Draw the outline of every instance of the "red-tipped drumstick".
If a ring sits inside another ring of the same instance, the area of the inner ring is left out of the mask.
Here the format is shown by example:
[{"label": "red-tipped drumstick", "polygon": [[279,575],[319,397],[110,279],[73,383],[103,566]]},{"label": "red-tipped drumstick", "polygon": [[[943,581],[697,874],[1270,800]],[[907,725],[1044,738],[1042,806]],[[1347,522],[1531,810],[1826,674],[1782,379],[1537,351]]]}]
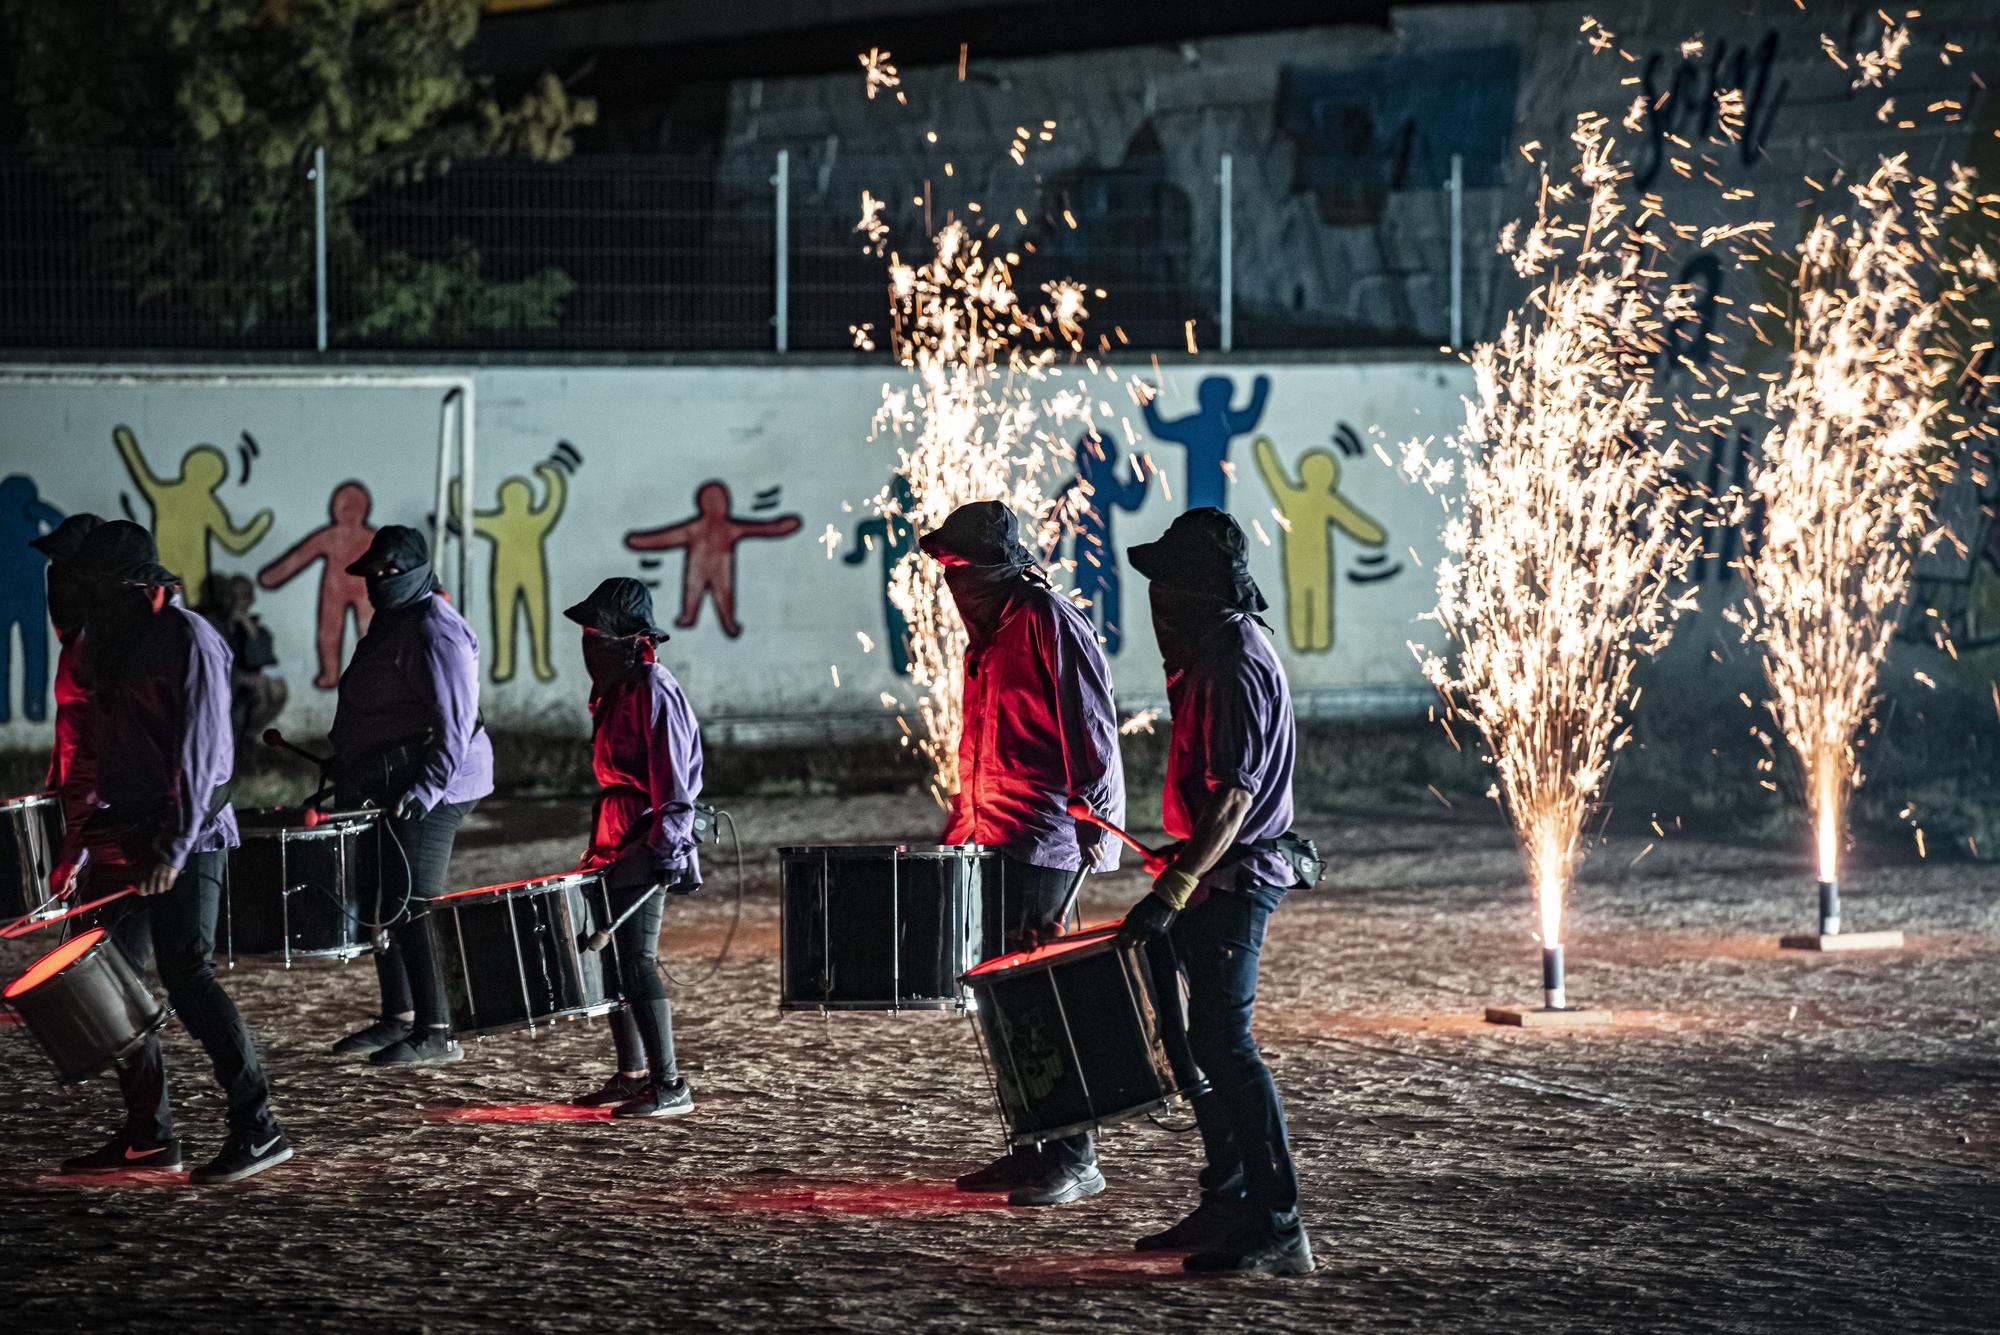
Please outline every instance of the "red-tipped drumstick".
[{"label": "red-tipped drumstick", "polygon": [[1117,838],[1135,853],[1145,859],[1154,856],[1151,850],[1127,832],[1097,813],[1086,803],[1080,800],[1071,800],[1067,807],[1068,813],[1076,820],[1098,826]]},{"label": "red-tipped drumstick", "polygon": [[261,739],[266,746],[291,752],[307,760],[324,769],[332,763],[331,758],[321,757],[287,740],[279,730],[273,727],[265,729]]},{"label": "red-tipped drumstick", "polygon": [[136,892],[138,886],[129,886],[87,903],[72,907],[59,914],[37,919],[27,914],[0,928],[0,938],[15,939],[35,930],[39,930],[101,907]]}]

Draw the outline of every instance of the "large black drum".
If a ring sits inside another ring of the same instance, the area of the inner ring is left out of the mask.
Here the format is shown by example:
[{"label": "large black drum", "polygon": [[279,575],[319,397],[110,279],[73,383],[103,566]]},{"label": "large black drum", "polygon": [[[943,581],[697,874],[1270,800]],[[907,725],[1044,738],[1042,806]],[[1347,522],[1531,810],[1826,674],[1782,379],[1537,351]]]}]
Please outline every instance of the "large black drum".
[{"label": "large black drum", "polygon": [[138,1048],[165,1024],[169,1014],[143,983],[130,961],[103,928],[93,928],[63,943],[30,966],[0,994],[42,1046],[54,1066],[59,1083],[79,1083],[95,1075]]},{"label": "large black drum", "polygon": [[55,794],[39,793],[0,800],[0,918],[13,919],[25,915],[41,918],[59,910],[59,905],[50,899],[49,882],[65,830],[60,803]]},{"label": "large black drum", "polygon": [[998,856],[976,845],[858,845],[781,848],[781,1010],[961,1010],[967,997],[959,978],[975,963],[998,951],[999,913],[988,910],[999,885]]},{"label": "large black drum", "polygon": [[1170,1064],[1162,1023],[1163,1006],[1180,1006],[1179,995],[1160,997],[1143,948],[1119,943],[1115,925],[1056,940],[1038,949],[989,959],[966,975],[978,1031],[987,1054],[1010,1144],[1020,1146],[1068,1136],[1163,1109],[1205,1091],[1205,1082],[1182,1088]]},{"label": "large black drum", "polygon": [[[230,853],[221,945],[228,958],[269,956],[282,959],[288,968],[295,962],[318,960],[346,961],[372,950],[365,923],[373,921],[379,884],[379,826],[373,814],[350,814],[307,826],[296,811],[244,812],[240,817],[241,844]],[[393,913],[397,905],[390,904],[382,912]]]},{"label": "large black drum", "polygon": [[454,892],[429,901],[426,919],[444,980],[454,1029],[461,1034],[478,1034],[525,1028],[532,1033],[543,1025],[604,1014],[618,1005],[606,992],[602,955],[581,948],[592,927],[590,904],[606,910],[601,874],[586,870]]}]

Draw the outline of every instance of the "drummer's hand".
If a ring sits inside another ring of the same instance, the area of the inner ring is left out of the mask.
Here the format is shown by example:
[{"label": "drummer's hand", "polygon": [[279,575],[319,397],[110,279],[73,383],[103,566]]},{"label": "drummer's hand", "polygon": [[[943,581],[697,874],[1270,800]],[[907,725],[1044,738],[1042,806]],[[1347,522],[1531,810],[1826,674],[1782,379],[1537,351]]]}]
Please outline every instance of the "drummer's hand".
[{"label": "drummer's hand", "polygon": [[1143,944],[1164,935],[1171,926],[1178,911],[1157,893],[1150,893],[1136,904],[1126,915],[1119,929],[1119,940],[1129,944]]},{"label": "drummer's hand", "polygon": [[1081,858],[1081,865],[1088,869],[1095,869],[1101,860],[1106,842],[1110,836],[1100,827],[1080,820],[1076,825],[1076,840]]},{"label": "drummer's hand", "polygon": [[57,865],[52,871],[49,884],[52,896],[57,899],[67,899],[75,893],[79,877],[80,865],[75,862],[65,862]]},{"label": "drummer's hand", "polygon": [[142,896],[155,896],[167,893],[174,885],[180,873],[180,869],[163,862],[154,866],[134,887],[136,893]]},{"label": "drummer's hand", "polygon": [[415,790],[409,790],[396,799],[392,812],[399,820],[419,820],[428,813],[419,799]]},{"label": "drummer's hand", "polygon": [[1171,859],[1169,855],[1163,852],[1155,851],[1147,851],[1142,860],[1142,866],[1149,877],[1158,878],[1171,864]]}]

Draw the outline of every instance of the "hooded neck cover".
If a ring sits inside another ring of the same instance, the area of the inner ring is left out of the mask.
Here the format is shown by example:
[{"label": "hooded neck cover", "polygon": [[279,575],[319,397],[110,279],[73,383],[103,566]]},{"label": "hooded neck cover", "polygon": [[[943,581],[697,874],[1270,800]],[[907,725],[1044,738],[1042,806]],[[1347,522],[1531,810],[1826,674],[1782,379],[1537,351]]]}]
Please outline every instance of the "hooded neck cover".
[{"label": "hooded neck cover", "polygon": [[611,636],[600,633],[586,632],[582,638],[583,659],[592,684],[592,699],[602,698],[616,689],[641,665],[655,661],[654,644],[649,636]]},{"label": "hooded neck cover", "polygon": [[390,575],[371,575],[364,577],[370,604],[376,612],[392,612],[408,608],[441,588],[429,563],[425,562],[401,573]]},{"label": "hooded neck cover", "polygon": [[1248,611],[1216,595],[1173,588],[1155,583],[1149,587],[1149,599],[1155,633],[1165,667],[1170,675],[1185,670],[1195,661],[1204,642],[1232,618]]},{"label": "hooded neck cover", "polygon": [[967,631],[971,647],[977,649],[989,644],[997,634],[1008,607],[1029,581],[1032,565],[1025,560],[997,565],[956,564],[946,567],[944,578]]},{"label": "hooded neck cover", "polygon": [[60,638],[66,640],[87,618],[89,603],[89,582],[76,576],[66,564],[51,563],[48,569],[48,605],[50,618]]}]

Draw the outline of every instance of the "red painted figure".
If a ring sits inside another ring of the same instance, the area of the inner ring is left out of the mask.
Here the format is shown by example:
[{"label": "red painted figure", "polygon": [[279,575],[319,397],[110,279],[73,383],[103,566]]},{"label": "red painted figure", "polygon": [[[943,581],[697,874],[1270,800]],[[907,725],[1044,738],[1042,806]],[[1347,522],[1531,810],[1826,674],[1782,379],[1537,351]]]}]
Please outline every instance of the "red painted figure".
[{"label": "red painted figure", "polygon": [[628,532],[624,540],[626,547],[644,552],[686,548],[681,609],[674,625],[682,629],[694,627],[703,597],[712,597],[721,628],[727,637],[736,638],[742,633],[735,614],[735,548],[745,538],[779,538],[798,531],[803,523],[798,515],[787,515],[768,520],[745,519],[731,514],[731,496],[727,485],[714,479],[701,484],[695,494],[696,516],[658,529]]},{"label": "red painted figure", "polygon": [[312,531],[257,574],[258,584],[268,590],[279,588],[315,561],[325,561],[320,584],[317,631],[318,672],[314,684],[325,691],[337,688],[341,671],[345,622],[350,611],[354,617],[357,638],[366,633],[372,614],[364,579],[347,573],[347,568],[367,551],[376,531],[368,522],[373,499],[364,484],[351,480],[338,485],[329,501],[330,522]]}]

